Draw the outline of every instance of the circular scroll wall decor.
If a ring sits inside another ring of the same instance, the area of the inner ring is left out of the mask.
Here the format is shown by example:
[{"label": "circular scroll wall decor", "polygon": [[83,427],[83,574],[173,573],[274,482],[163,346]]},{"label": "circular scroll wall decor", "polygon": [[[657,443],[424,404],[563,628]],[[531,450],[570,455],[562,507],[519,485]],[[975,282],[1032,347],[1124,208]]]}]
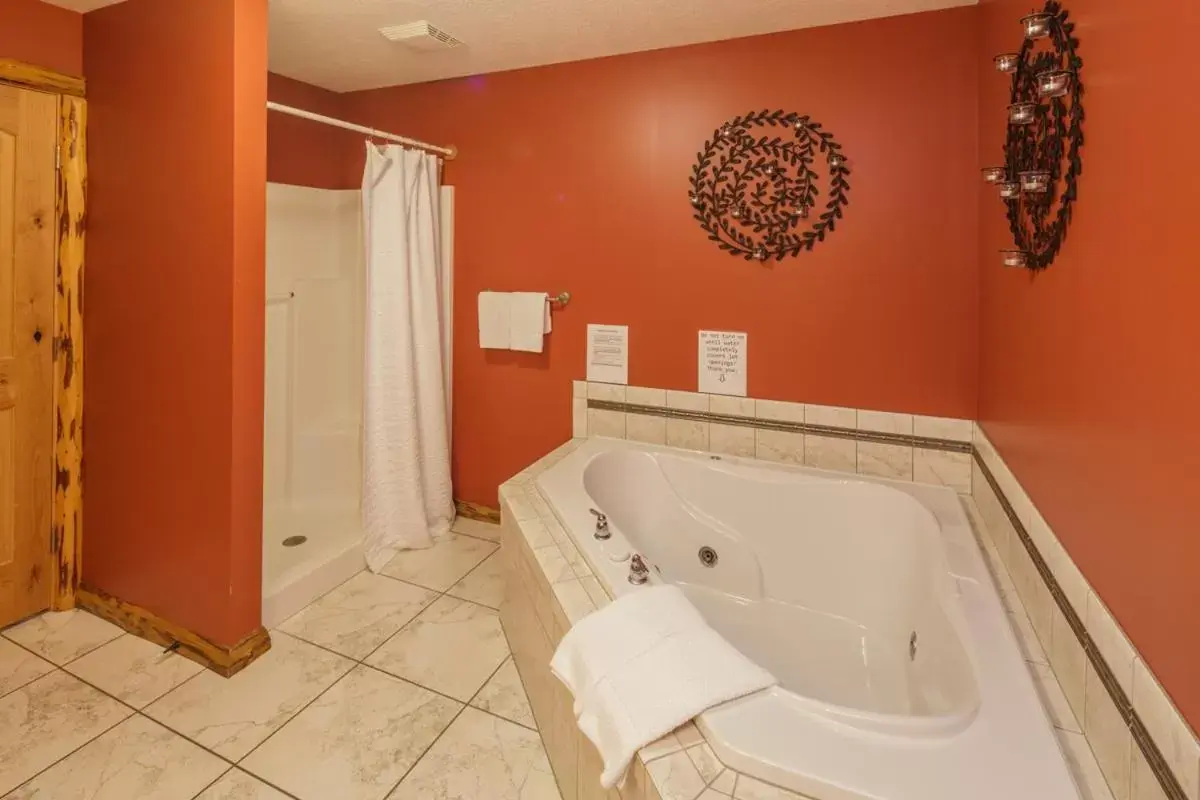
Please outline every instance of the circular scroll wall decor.
[{"label": "circular scroll wall decor", "polygon": [[1005,265],[1042,271],[1054,261],[1066,239],[1082,169],[1081,151],[1084,141],[1083,85],[1079,77],[1084,63],[1077,53],[1079,43],[1065,9],[1055,0],[1048,0],[1042,11],[1032,13],[1020,20],[1025,37],[1019,52],[1003,54],[995,58],[996,69],[1012,75],[1004,167],[985,168],[984,179],[995,184],[1007,206],[1007,215],[1015,249],[1002,252]]},{"label": "circular scroll wall decor", "polygon": [[[807,116],[788,112],[766,110],[734,118],[717,129],[697,157],[691,179],[690,199],[697,220],[720,249],[749,260],[778,260],[810,250],[834,231],[848,204],[850,170],[841,146],[831,134]],[[815,210],[824,201],[823,209],[816,215]]]}]

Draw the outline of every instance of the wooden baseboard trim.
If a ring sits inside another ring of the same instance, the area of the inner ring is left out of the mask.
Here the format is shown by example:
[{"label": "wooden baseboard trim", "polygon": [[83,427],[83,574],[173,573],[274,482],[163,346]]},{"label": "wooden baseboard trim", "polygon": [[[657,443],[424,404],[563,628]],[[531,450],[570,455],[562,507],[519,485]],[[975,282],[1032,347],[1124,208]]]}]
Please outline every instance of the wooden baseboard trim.
[{"label": "wooden baseboard trim", "polygon": [[198,634],[161,618],[151,612],[99,590],[81,585],[76,594],[76,605],[138,636],[165,647],[177,645],[175,652],[208,668],[225,677],[232,677],[270,649],[271,643],[268,632],[261,627],[233,647],[216,643]]},{"label": "wooden baseboard trim", "polygon": [[501,519],[499,510],[471,502],[456,499],[455,503],[458,516],[475,520],[496,524],[500,524]]}]

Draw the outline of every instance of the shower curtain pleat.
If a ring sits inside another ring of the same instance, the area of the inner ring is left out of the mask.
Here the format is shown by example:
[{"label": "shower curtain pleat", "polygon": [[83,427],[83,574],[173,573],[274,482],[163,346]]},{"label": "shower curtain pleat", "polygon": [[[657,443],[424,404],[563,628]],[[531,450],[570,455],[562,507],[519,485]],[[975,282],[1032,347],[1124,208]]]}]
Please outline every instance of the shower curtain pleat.
[{"label": "shower curtain pleat", "polygon": [[367,284],[365,354],[363,519],[368,567],[378,573],[399,550],[426,548],[449,530],[454,518],[445,373],[446,347],[443,324],[445,277],[440,251],[439,160],[432,155],[395,146],[380,148],[368,143],[362,195],[363,199]]}]

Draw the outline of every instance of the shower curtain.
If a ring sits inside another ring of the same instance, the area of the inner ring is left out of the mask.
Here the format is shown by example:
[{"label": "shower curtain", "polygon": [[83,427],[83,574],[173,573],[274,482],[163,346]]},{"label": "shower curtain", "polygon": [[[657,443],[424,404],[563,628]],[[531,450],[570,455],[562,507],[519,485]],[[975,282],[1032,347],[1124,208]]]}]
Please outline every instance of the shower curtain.
[{"label": "shower curtain", "polygon": [[363,519],[368,567],[378,573],[398,550],[426,548],[448,531],[454,517],[451,481],[445,368],[448,344],[443,323],[446,276],[440,253],[439,159],[428,154],[395,146],[380,148],[369,142],[362,190],[367,280],[365,355]]}]

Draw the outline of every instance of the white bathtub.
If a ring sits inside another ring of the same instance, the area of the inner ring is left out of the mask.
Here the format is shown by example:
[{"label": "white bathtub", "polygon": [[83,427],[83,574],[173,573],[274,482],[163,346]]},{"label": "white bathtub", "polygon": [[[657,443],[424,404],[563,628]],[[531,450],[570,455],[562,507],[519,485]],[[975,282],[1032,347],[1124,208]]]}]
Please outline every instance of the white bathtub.
[{"label": "white bathtub", "polygon": [[[613,595],[630,592],[628,553],[640,553],[651,566],[651,582],[678,583],[716,630],[780,679],[780,686],[706,712],[697,720],[713,749],[728,767],[822,800],[1077,800],[1078,794],[956,493],[948,489],[866,478],[597,438],[590,440],[538,477],[536,484]],[[595,540],[593,507],[608,515],[613,536],[607,543]],[[717,564],[706,567],[699,556],[702,546],[717,551]]]}]

